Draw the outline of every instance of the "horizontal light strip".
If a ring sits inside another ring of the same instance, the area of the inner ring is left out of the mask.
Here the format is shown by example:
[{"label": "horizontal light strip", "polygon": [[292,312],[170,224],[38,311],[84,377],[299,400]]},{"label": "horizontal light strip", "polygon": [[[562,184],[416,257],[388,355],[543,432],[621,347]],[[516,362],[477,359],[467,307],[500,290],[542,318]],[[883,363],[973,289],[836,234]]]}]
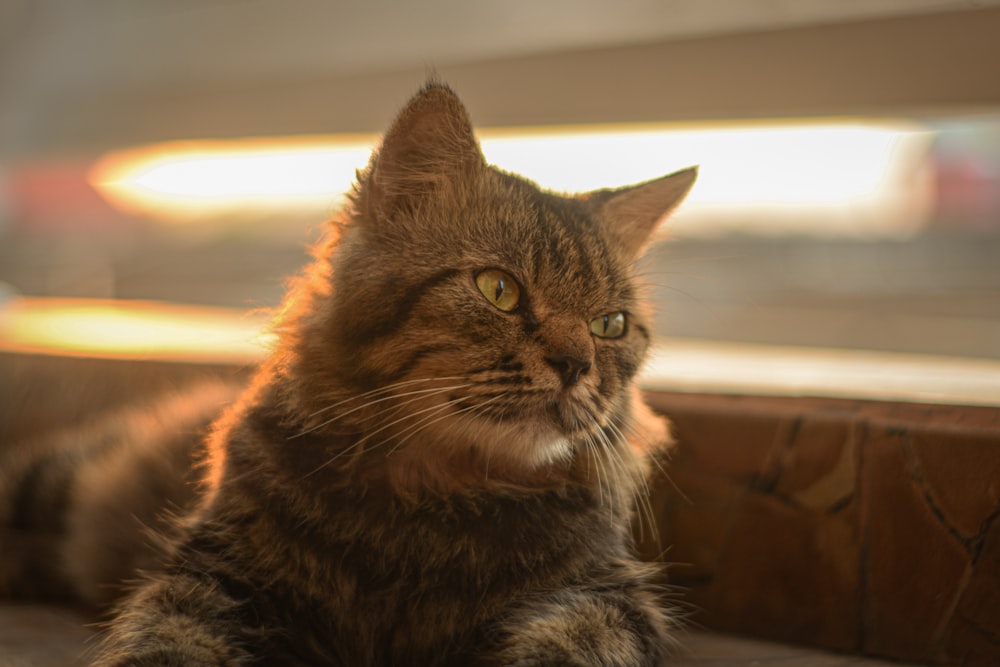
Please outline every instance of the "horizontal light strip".
[{"label": "horizontal light strip", "polygon": [[66,356],[177,361],[200,363],[253,363],[264,355],[273,338],[265,333],[266,319],[263,315],[246,314],[241,310],[143,301],[124,301],[93,299],[22,297],[12,299],[0,306],[0,350]]},{"label": "horizontal light strip", "polygon": [[[700,165],[700,179],[672,228],[696,235],[712,234],[736,213],[750,231],[866,235],[905,234],[925,221],[928,201],[926,174],[919,168],[932,135],[913,123],[901,121],[875,123],[859,121],[817,124],[760,125],[731,128],[623,127],[547,128],[484,131],[480,136],[487,160],[557,191],[580,192],[635,183],[693,165]],[[354,135],[166,143],[111,153],[100,160],[90,172],[90,182],[109,201],[126,212],[166,221],[180,222],[227,216],[264,215],[277,211],[333,211],[351,186],[357,169],[364,168],[377,137]]]},{"label": "horizontal light strip", "polygon": [[1000,406],[1000,360],[908,354],[877,351],[766,345],[687,339],[659,340],[643,373],[642,384],[647,389],[669,391],[823,397],[973,405]]},{"label": "horizontal light strip", "polygon": [[[647,390],[830,397],[1000,406],[1000,361],[851,350],[771,346],[686,339],[665,339],[656,347],[640,381]],[[15,298],[0,307],[0,351],[122,359],[142,359],[208,363],[252,363],[261,360],[274,340],[266,331],[267,319],[262,313],[247,315],[240,310],[148,302],[37,298]]]},{"label": "horizontal light strip", "polygon": [[100,159],[89,172],[89,181],[108,201],[125,212],[168,222],[185,222],[230,215],[265,214],[269,212],[322,210],[335,205],[352,184],[357,170],[365,166],[375,140],[369,136],[341,136],[223,141],[196,141],[164,143],[113,152]]}]

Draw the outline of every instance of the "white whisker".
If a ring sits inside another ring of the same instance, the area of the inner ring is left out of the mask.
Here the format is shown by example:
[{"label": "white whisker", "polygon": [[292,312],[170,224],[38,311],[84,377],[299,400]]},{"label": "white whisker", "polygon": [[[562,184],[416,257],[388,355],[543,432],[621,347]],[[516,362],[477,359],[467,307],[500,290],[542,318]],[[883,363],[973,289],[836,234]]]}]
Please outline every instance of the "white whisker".
[{"label": "white whisker", "polygon": [[370,396],[388,392],[400,387],[418,383],[432,381],[446,381],[464,379],[460,376],[450,376],[446,377],[436,377],[420,378],[402,381],[364,392],[360,394],[352,396],[315,411],[306,417],[310,418],[349,402]]},{"label": "white whisker", "polygon": [[[416,435],[421,431],[446,418],[456,416],[474,410],[478,409],[482,410],[491,403],[504,397],[504,394],[499,394],[480,403],[463,408],[452,413],[443,415],[437,413],[426,418],[402,431],[399,435],[407,433],[406,437],[400,439],[387,454],[387,457],[391,455],[397,450],[407,441]],[[448,408],[458,400],[445,403],[441,407]]]},{"label": "white whisker", "polygon": [[[592,438],[597,437],[602,445],[601,452],[603,456],[599,457],[604,460],[608,465],[615,467],[617,464],[611,456],[613,453],[614,447],[607,435],[600,426],[599,423],[593,415],[587,414],[594,426]],[[614,521],[614,495],[615,489],[611,488],[611,479],[610,470],[606,476],[608,489],[609,524],[613,525]]]},{"label": "white whisker", "polygon": [[[463,399],[457,398],[438,405],[434,405],[403,416],[389,422],[370,432],[343,450],[334,455],[305,475],[303,479],[315,474],[333,463],[340,458],[353,452],[373,436],[389,428],[398,423],[430,411],[446,409],[450,405]],[[470,385],[460,385],[455,387],[440,388],[438,393],[442,393]],[[414,402],[427,396],[422,396],[404,401],[402,405]],[[384,443],[379,443],[377,447]]]},{"label": "white whisker", "polygon": [[610,502],[605,500],[606,492],[610,498],[611,493],[610,482],[606,477],[606,471],[603,470],[604,465],[601,453],[597,444],[592,436],[589,433],[587,442],[589,450],[593,453],[598,480],[599,496],[599,501],[603,506],[606,502],[611,506]]},{"label": "white whisker", "polygon": [[[685,494],[672,478],[668,471],[661,463],[656,455],[650,455],[646,459],[653,464],[662,476],[681,497],[685,501],[690,505],[694,504],[690,497]],[[652,440],[647,436],[643,434],[643,440],[648,444],[654,446],[654,451],[660,443]],[[633,434],[639,435],[640,433],[633,425],[626,425],[626,429]]]},{"label": "white whisker", "polygon": [[[288,438],[292,439],[315,431],[331,424],[351,414],[382,402],[409,396],[417,396],[417,398],[402,402],[400,406],[422,398],[427,394],[437,394],[465,388],[473,385],[467,384],[416,390],[399,394],[392,394],[378,398],[346,411],[306,429]],[[340,405],[347,401],[341,401]]]},{"label": "white whisker", "polygon": [[[651,491],[645,473],[637,476],[638,484],[634,486],[632,493],[638,518],[640,537],[643,537],[643,518],[650,529],[650,539],[659,544],[660,540],[658,527],[655,520],[655,514],[652,506]],[[627,444],[627,438],[619,426],[611,418],[608,422],[608,427],[615,432],[622,442]]]},{"label": "white whisker", "polygon": [[[409,418],[414,415],[405,415],[405,416],[393,421],[366,435],[350,445],[350,446],[337,453],[316,468],[305,475],[303,479],[317,473],[330,465],[342,457],[355,451],[366,441],[372,436],[390,427],[394,424]],[[447,402],[444,406],[440,405],[432,406],[413,414],[417,414],[430,410],[435,409],[439,410],[448,405]],[[384,441],[371,448],[373,449],[385,443]]]},{"label": "white whisker", "polygon": [[[464,400],[461,398],[457,398],[444,402],[446,403],[433,405],[402,416],[389,422],[370,432],[360,439],[354,446],[358,446],[368,440],[373,436],[390,428],[399,423],[415,417],[419,415],[434,411],[440,411],[457,402]],[[383,441],[374,447],[381,446],[386,441]]]},{"label": "white whisker", "polygon": [[599,502],[602,506],[604,503],[604,484],[601,478],[601,464],[598,455],[595,450],[595,446],[591,436],[587,433],[586,448],[588,456],[588,465],[592,466],[594,473],[597,477],[598,482]]}]

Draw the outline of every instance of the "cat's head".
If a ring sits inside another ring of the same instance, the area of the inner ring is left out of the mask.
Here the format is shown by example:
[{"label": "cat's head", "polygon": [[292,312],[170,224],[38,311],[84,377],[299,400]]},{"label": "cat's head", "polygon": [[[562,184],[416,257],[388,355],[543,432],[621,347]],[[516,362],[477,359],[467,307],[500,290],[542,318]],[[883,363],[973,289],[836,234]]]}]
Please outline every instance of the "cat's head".
[{"label": "cat's head", "polygon": [[486,165],[464,108],[450,89],[432,83],[414,97],[399,115],[359,181],[338,235],[314,276],[309,306],[300,307],[295,339],[299,372],[308,375],[310,429],[353,434],[364,441],[355,448],[379,456],[475,459],[494,466],[533,469],[569,459],[587,447],[603,448],[630,431],[632,381],[650,345],[650,330],[633,275],[633,266],[660,220],[684,197],[696,177],[691,169],[632,187],[565,197],[542,191],[534,183]]}]

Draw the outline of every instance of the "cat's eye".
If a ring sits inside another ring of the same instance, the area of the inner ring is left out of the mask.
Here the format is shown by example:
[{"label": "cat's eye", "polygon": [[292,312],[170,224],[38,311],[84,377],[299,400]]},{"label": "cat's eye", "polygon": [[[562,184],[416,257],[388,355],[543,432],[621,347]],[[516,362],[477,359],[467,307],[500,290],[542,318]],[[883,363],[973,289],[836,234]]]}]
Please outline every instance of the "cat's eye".
[{"label": "cat's eye", "polygon": [[520,299],[520,288],[515,280],[507,273],[498,269],[487,269],[478,273],[475,278],[476,285],[489,302],[502,311],[507,312],[513,311],[518,306]]},{"label": "cat's eye", "polygon": [[621,312],[613,312],[593,319],[590,323],[590,329],[593,334],[599,337],[606,338],[617,338],[623,335],[625,330],[625,315]]}]

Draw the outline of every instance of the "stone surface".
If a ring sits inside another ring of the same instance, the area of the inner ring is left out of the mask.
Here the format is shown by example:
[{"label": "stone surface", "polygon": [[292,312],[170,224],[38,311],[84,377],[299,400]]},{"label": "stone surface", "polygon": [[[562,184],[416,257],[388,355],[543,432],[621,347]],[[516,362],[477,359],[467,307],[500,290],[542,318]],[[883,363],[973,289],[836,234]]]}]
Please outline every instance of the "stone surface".
[{"label": "stone surface", "polygon": [[942,515],[943,519],[964,538],[974,538],[980,535],[991,517],[995,515],[1000,504],[1000,447],[996,433],[960,431],[956,430],[933,433],[914,433],[910,445],[915,458],[916,471],[924,485],[929,500]]},{"label": "stone surface", "polygon": [[782,644],[710,632],[692,632],[683,636],[681,649],[674,660],[669,663],[671,667],[900,667],[907,667],[897,662],[891,663],[855,655],[822,651],[802,646]]},{"label": "stone surface", "polygon": [[93,633],[86,627],[87,619],[74,611],[63,607],[26,604],[0,603],[0,665],[8,667],[81,667],[87,664],[87,647]]},{"label": "stone surface", "polygon": [[668,471],[675,484],[659,486],[655,500],[668,560],[686,562],[670,570],[671,581],[686,589],[698,622],[709,627],[920,662],[953,665],[1000,665],[1000,409],[812,399],[656,394],[651,400],[676,422],[679,445]]},{"label": "stone surface", "polygon": [[804,416],[788,447],[781,456],[779,475],[774,489],[775,493],[789,498],[801,506],[818,511],[830,511],[845,502],[855,494],[857,485],[858,441],[853,424],[821,416]]},{"label": "stone surface", "polygon": [[[734,421],[747,435],[749,446],[731,431],[718,425],[727,415],[694,411],[675,417],[680,445],[668,470],[673,483],[660,486],[654,503],[661,518],[661,541],[670,548],[665,559],[671,563],[670,580],[688,591],[687,600],[704,611],[699,617],[716,627],[778,638],[802,638],[845,651],[859,647],[859,525],[856,502],[857,444],[853,427],[826,417],[807,419],[791,416],[774,419],[771,428],[738,416]],[[704,447],[698,437],[727,437]]]},{"label": "stone surface", "polygon": [[643,544],[641,553],[651,560],[661,560],[670,564],[670,581],[686,588],[699,588],[714,576],[730,523],[730,518],[740,505],[742,497],[748,492],[745,486],[726,478],[706,475],[688,468],[679,468],[670,472],[671,482],[658,484],[653,495],[653,506],[659,522],[658,541],[654,544]]},{"label": "stone surface", "polygon": [[770,459],[770,455],[782,433],[782,423],[753,414],[732,414],[720,419],[714,412],[671,415],[675,428],[676,437],[682,442],[697,442],[700,446],[680,448],[676,456],[681,464],[689,462],[695,466],[711,470],[717,475],[748,481],[756,480],[767,472],[763,467]]},{"label": "stone surface", "polygon": [[790,504],[771,494],[754,493],[749,495],[735,517],[712,583],[704,598],[704,606],[724,629],[746,632],[759,636],[809,638],[810,642],[842,650],[856,650],[858,646],[857,626],[851,621],[859,615],[858,541],[854,506],[844,508],[838,517],[827,517]]},{"label": "stone surface", "polygon": [[[30,605],[0,604],[0,667],[82,667],[92,633],[84,626],[85,618],[64,608]],[[702,631],[683,632],[670,663],[671,667],[814,667],[891,667],[888,663],[797,646],[784,645]]]},{"label": "stone surface", "polygon": [[[660,532],[659,542],[646,532],[642,553],[671,563],[670,582],[679,586],[695,623],[805,645],[861,650],[895,658],[949,665],[1000,665],[1000,409],[805,398],[655,394],[654,405],[673,417],[680,445],[652,501]],[[36,431],[40,425],[67,424],[97,408],[132,399],[139,391],[172,386],[209,373],[233,377],[234,369],[0,356],[0,398],[22,395],[24,400],[0,400],[0,441]],[[33,635],[27,608],[0,607],[0,665],[72,665],[82,643],[78,625],[65,626],[59,611],[47,610],[49,630]],[[785,647],[761,652],[726,641],[708,643],[709,652],[680,657],[679,665],[814,665],[877,664],[856,656],[839,656]],[[54,393],[21,390],[32,382],[55,388]],[[721,646],[745,653],[712,653]],[[61,651],[58,661],[38,662]]]},{"label": "stone surface", "polygon": [[949,652],[954,655],[960,655],[964,652],[971,656],[982,656],[983,661],[988,657],[995,661],[1000,654],[1000,517],[995,515],[974,558],[974,569],[957,607],[955,625],[948,640]]},{"label": "stone surface", "polygon": [[875,427],[867,440],[862,478],[865,511],[863,568],[866,581],[863,649],[876,654],[913,659],[945,659],[942,644],[942,633],[948,622],[971,567],[971,559],[966,549],[928,503],[918,479],[914,478],[905,449],[910,435],[894,427],[881,428]]}]

